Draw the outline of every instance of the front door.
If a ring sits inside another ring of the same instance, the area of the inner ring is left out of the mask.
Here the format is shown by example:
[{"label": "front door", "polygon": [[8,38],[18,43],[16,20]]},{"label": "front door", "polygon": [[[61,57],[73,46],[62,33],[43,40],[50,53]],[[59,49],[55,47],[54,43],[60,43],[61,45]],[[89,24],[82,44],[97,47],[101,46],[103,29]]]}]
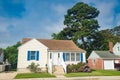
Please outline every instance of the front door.
[{"label": "front door", "polygon": [[61,60],[60,53],[53,53],[53,65],[61,65]]}]

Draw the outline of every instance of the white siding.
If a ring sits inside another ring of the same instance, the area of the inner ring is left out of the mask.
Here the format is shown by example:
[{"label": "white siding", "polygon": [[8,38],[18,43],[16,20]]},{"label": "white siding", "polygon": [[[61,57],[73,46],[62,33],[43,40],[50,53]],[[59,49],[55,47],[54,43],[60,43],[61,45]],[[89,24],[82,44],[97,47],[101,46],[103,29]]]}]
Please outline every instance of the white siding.
[{"label": "white siding", "polygon": [[93,58],[91,59],[100,58],[95,52],[96,51],[92,51],[92,52],[88,58],[88,59]]},{"label": "white siding", "polygon": [[113,52],[115,55],[119,55],[120,57],[120,43],[116,43],[113,48]]},{"label": "white siding", "polygon": [[112,60],[104,60],[104,68],[105,70],[109,69],[114,70],[114,61]]},{"label": "white siding", "polygon": [[[28,64],[29,66],[32,62],[36,62],[35,63],[40,65],[40,67],[45,67],[47,63],[47,47],[43,45],[43,44],[39,42],[35,39],[33,39],[28,42],[24,44],[18,48],[18,63],[17,67],[18,69],[22,69],[28,67]],[[39,61],[33,60],[28,61],[27,58],[27,54],[28,50],[40,51],[39,52]]]}]

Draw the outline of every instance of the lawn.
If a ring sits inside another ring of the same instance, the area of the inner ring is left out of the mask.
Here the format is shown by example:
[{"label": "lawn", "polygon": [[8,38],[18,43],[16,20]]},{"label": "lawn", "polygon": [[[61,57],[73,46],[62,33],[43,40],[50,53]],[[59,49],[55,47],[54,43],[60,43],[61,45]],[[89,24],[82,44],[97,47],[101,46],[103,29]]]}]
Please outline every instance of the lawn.
[{"label": "lawn", "polygon": [[120,71],[106,70],[95,70],[90,73],[81,72],[77,73],[70,73],[64,75],[67,77],[74,77],[87,76],[120,76]]},{"label": "lawn", "polygon": [[52,78],[56,76],[46,73],[20,73],[16,75],[15,78],[15,79],[26,78]]}]

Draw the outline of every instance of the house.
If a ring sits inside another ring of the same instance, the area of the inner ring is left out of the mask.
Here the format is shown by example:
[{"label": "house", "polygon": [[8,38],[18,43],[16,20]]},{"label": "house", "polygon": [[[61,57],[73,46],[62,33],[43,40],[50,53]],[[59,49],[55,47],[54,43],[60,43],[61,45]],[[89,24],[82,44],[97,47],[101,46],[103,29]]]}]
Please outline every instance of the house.
[{"label": "house", "polygon": [[118,42],[114,45],[113,49],[113,53],[116,55],[120,56],[120,43]]},{"label": "house", "polygon": [[3,64],[4,56],[3,50],[0,50],[0,64]]},{"label": "house", "polygon": [[109,51],[92,51],[89,57],[88,58],[88,65],[93,69],[109,69],[114,70],[120,68],[120,56],[117,55],[120,55],[120,52],[118,47],[120,46],[120,45],[117,45],[120,43],[116,43],[114,47],[113,48],[113,43],[111,42],[109,42]]},{"label": "house", "polygon": [[84,62],[85,64],[86,60],[85,55],[86,51],[82,49],[77,47],[72,40],[57,40],[41,39],[37,39],[25,38],[22,40],[22,44],[18,49],[18,61],[17,68],[19,72],[28,72],[29,70],[27,69],[28,65],[29,65],[33,62],[40,65],[39,67],[43,70],[41,71],[46,71],[46,69],[49,73],[54,74],[62,74],[66,73],[66,66],[69,64],[77,64],[79,62]]},{"label": "house", "polygon": [[115,66],[115,64],[118,65],[116,64],[120,63],[120,57],[115,55],[111,53],[109,52],[111,51],[92,51],[91,55],[88,57],[88,65],[93,69],[112,69],[113,70],[117,68],[117,66]]}]

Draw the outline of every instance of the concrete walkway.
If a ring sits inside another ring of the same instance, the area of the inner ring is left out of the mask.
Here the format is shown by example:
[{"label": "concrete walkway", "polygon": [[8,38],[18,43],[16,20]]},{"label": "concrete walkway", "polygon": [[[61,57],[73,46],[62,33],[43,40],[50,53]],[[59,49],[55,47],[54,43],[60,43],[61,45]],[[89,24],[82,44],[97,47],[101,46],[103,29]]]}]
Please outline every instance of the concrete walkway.
[{"label": "concrete walkway", "polygon": [[14,80],[12,79],[16,76],[17,72],[1,72],[0,75],[0,80]]}]

